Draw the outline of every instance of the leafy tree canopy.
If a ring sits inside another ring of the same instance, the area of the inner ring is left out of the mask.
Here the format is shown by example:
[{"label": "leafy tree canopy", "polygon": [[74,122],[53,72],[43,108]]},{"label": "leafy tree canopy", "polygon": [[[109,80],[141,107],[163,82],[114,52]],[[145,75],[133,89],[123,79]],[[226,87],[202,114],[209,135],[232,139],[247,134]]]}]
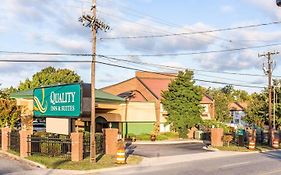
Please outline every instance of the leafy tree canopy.
[{"label": "leafy tree canopy", "polygon": [[187,131],[191,128],[202,121],[201,116],[202,107],[200,106],[200,102],[202,99],[202,91],[200,87],[195,85],[193,80],[193,72],[185,70],[187,71],[177,73],[177,78],[170,83],[167,91],[162,92],[162,97],[163,97],[161,101],[165,110],[168,112],[167,122],[172,125],[175,130],[179,132],[180,137],[185,138],[187,137]]},{"label": "leafy tree canopy", "polygon": [[5,88],[0,90],[0,98],[8,99],[11,93],[15,92],[16,90],[17,89],[11,86],[10,88]]},{"label": "leafy tree canopy", "polygon": [[82,82],[81,81],[81,79],[79,75],[73,71],[68,69],[56,69],[53,67],[47,67],[38,72],[33,75],[31,81],[30,79],[26,79],[24,82],[20,82],[20,84],[18,88],[18,90],[22,91],[23,90],[31,89],[42,86],[58,84],[59,83],[63,84],[68,83]]},{"label": "leafy tree canopy", "polygon": [[258,93],[253,93],[249,101],[249,104],[246,110],[246,115],[244,119],[246,121],[249,123],[255,124],[258,126],[263,127],[266,122],[267,122],[268,118],[268,93],[262,92]]},{"label": "leafy tree canopy", "polygon": [[6,126],[7,125],[11,127],[12,129],[15,124],[16,121],[20,118],[21,108],[18,106],[17,106],[15,101],[13,100],[0,98],[0,128],[2,128]]},{"label": "leafy tree canopy", "polygon": [[226,94],[224,90],[220,89],[214,89],[216,88],[210,89],[211,88],[207,89],[205,93],[214,99],[215,103],[215,117],[217,121],[224,122],[229,122],[231,119],[230,113],[228,107],[229,102],[230,102],[229,98],[229,94]]}]

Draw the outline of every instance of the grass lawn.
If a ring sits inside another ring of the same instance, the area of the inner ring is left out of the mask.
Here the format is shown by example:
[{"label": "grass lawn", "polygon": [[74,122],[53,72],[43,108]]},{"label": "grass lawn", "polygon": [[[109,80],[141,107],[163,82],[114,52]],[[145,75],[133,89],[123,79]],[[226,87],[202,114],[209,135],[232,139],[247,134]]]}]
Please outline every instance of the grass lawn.
[{"label": "grass lawn", "polygon": [[[79,170],[85,170],[98,169],[112,167],[122,166],[123,165],[115,164],[115,156],[107,155],[103,155],[95,164],[90,162],[90,158],[89,157],[79,162],[73,162],[69,159],[61,157],[50,157],[35,155],[31,156],[27,157],[29,158],[26,158],[32,161],[37,162],[44,165],[48,168],[57,169]],[[142,161],[142,157],[130,155],[127,160],[127,164],[132,165],[140,163]]]},{"label": "grass lawn", "polygon": [[249,150],[248,147],[244,146],[245,147],[235,145],[231,145],[228,147],[229,146],[214,147],[222,151],[232,151],[245,152],[258,151],[262,152],[263,151],[275,150],[275,149],[267,145],[256,145],[256,149],[254,150]]},{"label": "grass lawn", "polygon": [[227,146],[220,146],[214,147],[222,151],[232,151],[245,152],[249,152],[253,150],[250,150],[246,147],[242,147],[234,145],[230,145],[229,147]]},{"label": "grass lawn", "polygon": [[16,151],[12,150],[8,150],[8,152],[17,156],[20,156],[20,153]]}]

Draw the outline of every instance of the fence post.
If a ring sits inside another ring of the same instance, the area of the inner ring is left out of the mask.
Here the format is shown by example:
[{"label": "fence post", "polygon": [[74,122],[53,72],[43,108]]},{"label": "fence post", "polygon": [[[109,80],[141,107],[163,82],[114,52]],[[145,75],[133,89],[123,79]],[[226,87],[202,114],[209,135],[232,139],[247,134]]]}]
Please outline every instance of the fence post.
[{"label": "fence post", "polygon": [[106,128],[105,130],[104,128],[105,139],[104,137],[105,141],[105,154],[116,155],[117,151],[117,147],[118,133],[118,129],[112,128]]},{"label": "fence post", "polygon": [[6,153],[9,149],[10,145],[10,138],[11,128],[5,127],[6,128],[2,128],[2,151],[6,151]]},{"label": "fence post", "polygon": [[211,128],[211,145],[214,146],[223,146],[223,140],[222,142],[223,132],[223,128]]},{"label": "fence post", "polygon": [[29,155],[31,148],[31,144],[32,143],[28,142],[28,136],[30,136],[32,132],[32,131],[21,130],[19,131],[20,137],[20,157],[24,158],[29,156]]},{"label": "fence post", "polygon": [[73,132],[75,133],[71,133],[71,160],[74,161],[79,161],[83,160],[83,133],[79,132]]}]

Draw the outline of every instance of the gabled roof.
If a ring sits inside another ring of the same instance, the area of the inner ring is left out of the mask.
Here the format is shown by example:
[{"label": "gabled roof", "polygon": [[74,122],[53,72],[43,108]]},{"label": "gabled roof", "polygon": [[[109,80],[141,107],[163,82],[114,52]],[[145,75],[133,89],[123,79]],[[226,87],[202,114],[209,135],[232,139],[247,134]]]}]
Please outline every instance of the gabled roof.
[{"label": "gabled roof", "polygon": [[156,98],[160,99],[162,98],[161,95],[162,91],[164,91],[168,90],[168,86],[171,81],[171,79],[150,78],[138,78],[147,88],[147,89],[151,91]]},{"label": "gabled roof", "polygon": [[213,98],[212,98],[206,94],[204,93],[202,98],[201,103],[210,104],[208,103],[213,103],[214,102]]},{"label": "gabled roof", "polygon": [[[168,87],[171,81],[176,78],[174,73],[165,73],[161,74],[152,72],[151,73],[147,72],[137,72],[136,74],[136,78],[140,81],[157,99],[161,99],[162,98],[161,93],[162,95],[162,91],[164,91],[168,90]],[[204,93],[201,102],[202,103],[207,103],[205,104],[213,103],[213,99],[209,96],[205,94]]]},{"label": "gabled roof", "polygon": [[239,103],[241,102],[232,102],[231,104],[230,102],[228,106],[229,110],[236,111],[243,111],[244,110],[246,106],[244,107]]}]

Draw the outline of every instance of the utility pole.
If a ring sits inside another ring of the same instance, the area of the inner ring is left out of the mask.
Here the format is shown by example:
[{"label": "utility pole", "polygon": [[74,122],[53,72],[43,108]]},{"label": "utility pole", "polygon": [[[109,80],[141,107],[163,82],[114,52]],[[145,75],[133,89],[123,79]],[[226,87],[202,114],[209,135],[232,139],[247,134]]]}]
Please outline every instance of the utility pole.
[{"label": "utility pole", "polygon": [[272,69],[273,63],[271,55],[279,54],[279,52],[268,52],[264,54],[258,54],[258,57],[266,57],[267,59],[267,65],[264,65],[263,68],[266,75],[268,75],[268,108],[269,126],[269,133],[268,137],[269,141],[269,145],[272,145]]},{"label": "utility pole", "polygon": [[275,90],[276,86],[274,84],[273,87],[273,128],[275,131],[276,127],[276,122],[275,124],[276,116],[276,88]]},{"label": "utility pole", "polygon": [[91,28],[92,32],[92,53],[91,72],[91,132],[90,151],[90,161],[92,162],[96,162],[96,150],[95,131],[95,72],[96,52],[96,36],[98,29],[100,29],[106,32],[110,27],[101,21],[97,19],[96,14],[96,0],[92,0],[92,8],[91,6],[92,15],[85,15],[83,14],[79,19],[80,22],[82,22],[83,26]]}]

